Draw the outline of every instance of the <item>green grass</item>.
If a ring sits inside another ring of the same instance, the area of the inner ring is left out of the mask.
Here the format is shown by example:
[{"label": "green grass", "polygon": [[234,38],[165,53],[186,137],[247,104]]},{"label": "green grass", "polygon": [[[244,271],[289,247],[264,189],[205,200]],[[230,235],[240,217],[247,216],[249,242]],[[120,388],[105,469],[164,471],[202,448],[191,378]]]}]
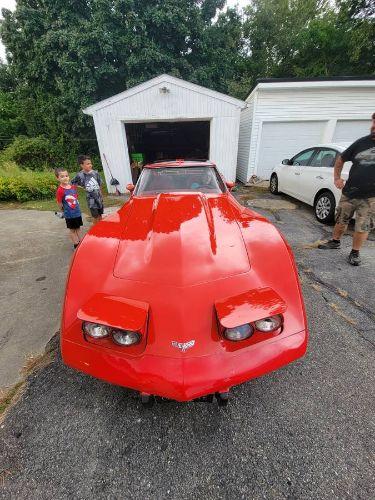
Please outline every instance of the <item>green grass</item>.
[{"label": "green grass", "polygon": [[[4,201],[0,202],[0,209],[23,209],[47,211],[58,211],[59,209],[54,197],[44,199],[36,199],[22,202],[14,200]],[[21,176],[28,179],[30,185],[36,177],[43,174],[29,171],[23,171],[14,162],[2,163],[0,169],[0,177],[14,177]],[[113,195],[109,195],[105,186],[103,183],[103,199],[105,207],[114,206],[120,206],[126,201],[122,198],[117,198]],[[82,213],[90,215],[87,203],[84,189],[78,188],[78,195]],[[58,186],[58,182],[56,180],[56,190]],[[75,175],[75,173],[71,173],[71,177]]]}]

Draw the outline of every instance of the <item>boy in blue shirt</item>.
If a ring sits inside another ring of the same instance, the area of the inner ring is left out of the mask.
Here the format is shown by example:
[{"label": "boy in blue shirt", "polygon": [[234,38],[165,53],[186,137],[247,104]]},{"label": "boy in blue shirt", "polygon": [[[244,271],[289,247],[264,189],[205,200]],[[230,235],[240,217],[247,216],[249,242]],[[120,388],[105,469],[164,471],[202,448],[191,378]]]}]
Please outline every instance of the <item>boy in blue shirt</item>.
[{"label": "boy in blue shirt", "polygon": [[69,230],[69,236],[73,243],[75,249],[79,244],[81,237],[80,227],[83,225],[81,213],[76,187],[70,183],[69,173],[63,168],[56,168],[55,174],[60,184],[56,192],[56,201],[61,208],[64,214],[66,225]]}]

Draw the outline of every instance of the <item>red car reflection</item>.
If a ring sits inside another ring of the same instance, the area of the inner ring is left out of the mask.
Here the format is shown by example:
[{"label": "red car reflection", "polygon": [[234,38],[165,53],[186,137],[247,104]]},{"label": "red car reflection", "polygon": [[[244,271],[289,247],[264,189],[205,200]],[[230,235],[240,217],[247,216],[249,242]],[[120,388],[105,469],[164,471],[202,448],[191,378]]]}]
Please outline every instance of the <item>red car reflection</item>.
[{"label": "red car reflection", "polygon": [[230,192],[231,183],[224,183],[215,166],[208,162],[176,161],[149,165],[144,168],[136,187],[129,185],[132,194],[129,201],[117,212],[91,228],[75,253],[67,283],[61,330],[61,348],[64,362],[71,367],[111,383],[134,389],[141,393],[143,402],[150,403],[154,394],[182,402],[216,394],[219,404],[226,404],[230,387],[279,368],[304,355],[307,344],[307,326],[302,295],[291,250],[277,229],[263,217],[239,204]]}]

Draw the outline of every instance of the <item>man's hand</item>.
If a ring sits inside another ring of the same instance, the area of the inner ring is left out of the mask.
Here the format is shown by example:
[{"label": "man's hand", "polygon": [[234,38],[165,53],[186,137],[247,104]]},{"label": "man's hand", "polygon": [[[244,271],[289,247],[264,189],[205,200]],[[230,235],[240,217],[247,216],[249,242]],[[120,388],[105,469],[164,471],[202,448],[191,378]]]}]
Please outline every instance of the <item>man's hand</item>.
[{"label": "man's hand", "polygon": [[334,183],[336,187],[337,188],[341,190],[342,190],[345,184],[345,181],[341,178],[336,178],[338,179],[334,179]]}]

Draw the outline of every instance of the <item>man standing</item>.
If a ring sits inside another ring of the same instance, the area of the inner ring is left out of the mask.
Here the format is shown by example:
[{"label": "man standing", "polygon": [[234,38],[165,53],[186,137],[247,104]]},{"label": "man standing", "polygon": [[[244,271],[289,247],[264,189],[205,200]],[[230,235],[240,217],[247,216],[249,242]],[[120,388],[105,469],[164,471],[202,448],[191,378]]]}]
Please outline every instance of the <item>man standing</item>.
[{"label": "man standing", "polygon": [[[326,243],[319,245],[318,249],[339,249],[341,236],[345,233],[348,224],[355,212],[356,216],[352,250],[348,258],[350,264],[357,266],[361,263],[359,252],[370,231],[374,227],[375,213],[375,112],[372,116],[371,134],[361,138],[356,141],[337,157],[334,168],[334,183],[337,188],[342,190],[342,195],[337,209],[336,222],[333,232],[333,238]],[[343,166],[346,161],[352,161],[352,166],[346,183],[341,177]]]}]

